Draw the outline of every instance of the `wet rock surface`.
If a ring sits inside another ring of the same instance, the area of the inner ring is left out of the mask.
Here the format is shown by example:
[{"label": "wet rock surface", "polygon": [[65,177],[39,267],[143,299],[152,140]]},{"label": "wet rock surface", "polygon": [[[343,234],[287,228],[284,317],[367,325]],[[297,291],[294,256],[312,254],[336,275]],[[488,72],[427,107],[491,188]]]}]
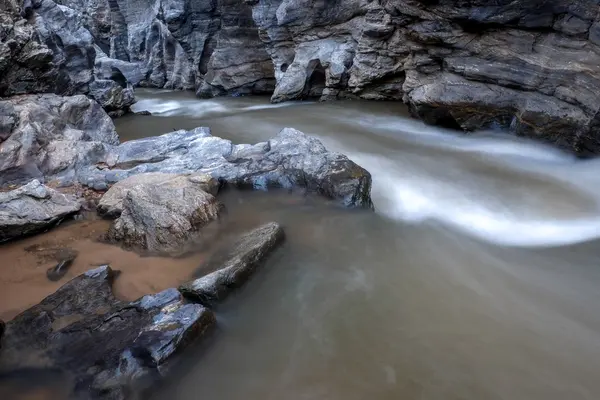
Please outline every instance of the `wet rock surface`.
[{"label": "wet rock surface", "polygon": [[59,369],[65,373],[72,398],[92,398],[123,399],[130,395],[133,388],[139,389],[160,376],[166,361],[193,341],[199,339],[216,322],[213,313],[199,304],[186,303],[176,289],[169,289],[155,295],[149,295],[130,303],[119,301],[113,296],[111,286],[117,274],[106,265],[79,276],[66,284],[39,304],[22,313],[6,324],[6,331],[1,343],[0,360],[0,373],[7,371],[35,369]]},{"label": "wet rock surface", "polygon": [[271,140],[253,145],[235,145],[227,140],[211,136],[208,128],[197,128],[190,131],[177,131],[160,136],[130,141],[112,148],[106,158],[107,168],[89,167],[78,170],[78,178],[81,183],[94,188],[104,188],[111,184],[137,174],[149,172],[180,173],[202,172],[233,186],[260,189],[266,189],[270,187],[292,188],[302,188],[340,202],[347,206],[372,208],[370,195],[371,177],[368,172],[341,154],[329,152],[318,139],[291,128],[286,128]]},{"label": "wet rock surface", "polygon": [[225,244],[218,250],[214,254],[199,271],[199,275],[204,275],[195,280],[180,286],[179,290],[185,297],[204,305],[209,306],[226,298],[232,291],[245,283],[264,259],[284,241],[284,232],[278,223],[271,222],[243,234],[236,242]]},{"label": "wet rock surface", "polygon": [[79,167],[100,161],[109,148],[120,142],[111,119],[97,103],[82,95],[66,97],[49,94],[41,95],[16,96],[0,101],[0,186],[12,183],[23,183],[33,178],[41,179],[58,174],[69,176]]},{"label": "wet rock surface", "polygon": [[0,242],[18,238],[45,230],[50,228],[66,217],[79,211],[81,207],[80,202],[41,184],[39,181],[35,180],[15,190],[0,193]]},{"label": "wet rock surface", "polygon": [[120,215],[111,226],[106,237],[109,241],[122,244],[127,248],[143,250],[153,254],[161,254],[176,255],[182,251],[185,244],[200,228],[217,219],[223,207],[214,196],[204,191],[205,183],[211,179],[205,176],[166,175],[159,177],[155,174],[148,177],[141,175],[122,181],[116,189],[117,194],[111,194],[112,188],[106,193],[112,198],[120,198],[110,211],[114,214],[120,210]]}]

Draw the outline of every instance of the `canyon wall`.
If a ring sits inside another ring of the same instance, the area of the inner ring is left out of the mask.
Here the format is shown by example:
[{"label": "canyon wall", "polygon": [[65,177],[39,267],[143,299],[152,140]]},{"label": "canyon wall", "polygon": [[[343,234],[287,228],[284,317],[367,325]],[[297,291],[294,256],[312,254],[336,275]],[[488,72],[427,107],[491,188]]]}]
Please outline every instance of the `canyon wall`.
[{"label": "canyon wall", "polygon": [[541,139],[582,155],[600,153],[600,0],[550,0],[528,1],[501,0],[132,0],[56,0],[61,4],[79,12],[84,26],[107,57],[140,66],[139,86],[193,90],[201,97],[270,93],[274,102],[310,98],[359,98],[377,100],[401,100],[407,104],[413,114],[430,123],[470,130],[490,128],[508,128],[519,135]]},{"label": "canyon wall", "polygon": [[[81,15],[77,10],[58,4],[51,0],[28,0],[21,2],[14,0],[0,0],[0,97],[6,97],[25,94],[52,93],[68,96],[78,94],[85,94],[97,101],[111,114],[116,115],[127,111],[130,105],[134,103],[133,89],[126,80],[118,82],[113,79],[114,71],[106,77],[95,73],[97,55],[94,37],[83,23]],[[8,132],[0,132],[1,136]]]}]

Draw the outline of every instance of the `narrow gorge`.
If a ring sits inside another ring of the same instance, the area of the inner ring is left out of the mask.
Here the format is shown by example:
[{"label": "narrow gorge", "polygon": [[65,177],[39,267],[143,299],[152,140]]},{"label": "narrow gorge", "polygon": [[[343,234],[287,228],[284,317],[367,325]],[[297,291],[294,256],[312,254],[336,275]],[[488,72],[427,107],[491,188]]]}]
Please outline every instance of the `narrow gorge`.
[{"label": "narrow gorge", "polygon": [[596,400],[600,395],[600,317],[594,310],[599,299],[600,223],[600,0],[0,0],[0,257],[0,400],[132,399],[333,399]]}]

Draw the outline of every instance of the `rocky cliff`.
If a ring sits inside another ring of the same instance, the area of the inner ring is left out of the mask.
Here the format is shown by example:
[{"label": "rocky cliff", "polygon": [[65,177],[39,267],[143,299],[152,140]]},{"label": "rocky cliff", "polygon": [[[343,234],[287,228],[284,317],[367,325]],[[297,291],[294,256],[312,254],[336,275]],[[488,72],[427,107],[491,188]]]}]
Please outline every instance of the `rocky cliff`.
[{"label": "rocky cliff", "polygon": [[499,127],[510,128],[517,134],[544,139],[581,154],[598,152],[600,81],[600,0],[551,0],[529,1],[499,0],[236,0],[59,0],[62,4],[81,11],[84,24],[109,56],[142,65],[143,85],[152,87],[194,89],[202,96],[234,94],[273,93],[273,102],[309,98],[327,99],[353,97],[381,100],[403,100],[414,114],[428,122],[470,130]]},{"label": "rocky cliff", "polygon": [[106,63],[101,53],[97,54],[93,36],[83,24],[81,14],[75,9],[60,5],[51,0],[28,0],[21,2],[14,0],[0,0],[0,97],[37,93],[53,93],[63,95],[85,94],[97,101],[110,113],[117,114],[125,112],[134,101],[133,90],[126,79],[119,82],[113,78],[121,73],[118,69],[105,76],[95,73],[95,66],[97,55]]}]

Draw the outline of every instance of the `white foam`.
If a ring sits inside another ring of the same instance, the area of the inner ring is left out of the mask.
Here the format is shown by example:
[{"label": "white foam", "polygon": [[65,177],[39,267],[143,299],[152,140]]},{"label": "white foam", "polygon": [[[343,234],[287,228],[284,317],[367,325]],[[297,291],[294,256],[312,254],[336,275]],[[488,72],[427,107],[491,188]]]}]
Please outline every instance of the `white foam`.
[{"label": "white foam", "polygon": [[[563,216],[561,220],[538,212],[535,208],[523,209],[529,205],[521,203],[519,197],[510,202],[495,198],[494,193],[486,193],[484,189],[473,187],[467,176],[465,181],[446,182],[415,170],[414,174],[401,168],[395,161],[372,155],[356,153],[349,155],[352,159],[374,174],[373,197],[378,212],[390,218],[408,223],[418,224],[428,221],[435,221],[467,234],[496,244],[523,247],[546,247],[572,244],[592,240],[600,237],[600,208],[589,210],[589,217],[580,216],[571,219]],[[581,190],[573,195],[589,196],[593,193]]]},{"label": "white foam", "polygon": [[168,117],[175,116],[186,116],[198,118],[206,117],[211,114],[228,112],[227,108],[218,101],[206,100],[201,101],[193,99],[187,100],[162,100],[154,98],[155,99],[140,99],[132,108],[134,112],[144,111],[149,111],[156,116],[164,116]]}]

